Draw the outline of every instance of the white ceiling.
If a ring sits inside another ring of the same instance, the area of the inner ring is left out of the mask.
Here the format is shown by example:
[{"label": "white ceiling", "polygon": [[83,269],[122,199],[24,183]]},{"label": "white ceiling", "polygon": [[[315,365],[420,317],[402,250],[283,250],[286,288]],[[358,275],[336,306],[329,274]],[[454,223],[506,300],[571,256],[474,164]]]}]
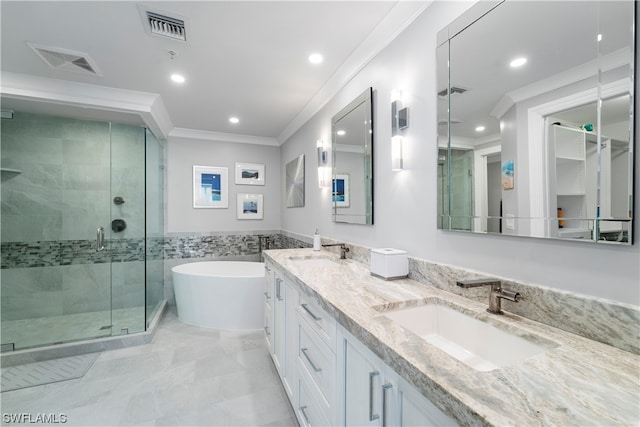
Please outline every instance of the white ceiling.
[{"label": "white ceiling", "polygon": [[[0,2],[1,12],[1,71],[129,90],[159,94],[175,128],[272,138],[278,138],[280,142],[295,130],[295,124],[301,113],[322,105],[364,64],[425,8],[428,2],[364,1],[174,1],[140,2],[146,7],[186,18],[187,43],[149,35],[145,30],[137,2],[127,1],[39,1],[4,1]],[[28,47],[27,42],[86,53],[98,65],[102,78],[50,67]],[[306,58],[313,52],[321,52],[325,59],[321,65],[311,65]],[[171,82],[169,76],[177,71],[188,79],[181,85]],[[30,104],[3,100],[3,107],[15,105],[23,109]],[[240,117],[240,124],[232,125],[228,120],[230,116]],[[39,103],[38,111],[46,111],[46,104]],[[170,50],[177,52],[176,58],[171,59]]]},{"label": "white ceiling", "polygon": [[[452,85],[468,89],[464,94],[451,96],[451,119],[460,123],[453,125],[452,132],[455,136],[486,142],[483,138],[500,135],[500,119],[493,113],[508,96],[513,102],[519,96],[525,99],[589,79],[593,87],[597,86],[598,71],[603,73],[603,83],[609,83],[604,77],[604,73],[617,69],[616,78],[629,78],[633,59],[633,2],[629,1],[513,1],[502,4],[451,39],[450,75]],[[629,119],[630,106],[628,102],[613,109],[614,102],[603,113],[603,122],[617,122]],[[578,123],[595,122],[593,114],[581,116],[576,114],[589,109],[576,109],[572,116]],[[510,60],[524,56],[529,60],[522,68],[509,68]],[[447,102],[439,102],[440,116],[445,117],[447,113]],[[440,80],[439,90],[446,89],[446,81]],[[475,128],[481,125],[487,128],[481,134]],[[446,57],[440,56],[441,63],[446,64]],[[602,35],[602,41],[597,41],[598,34]],[[440,77],[446,77],[447,73],[443,72]]]}]

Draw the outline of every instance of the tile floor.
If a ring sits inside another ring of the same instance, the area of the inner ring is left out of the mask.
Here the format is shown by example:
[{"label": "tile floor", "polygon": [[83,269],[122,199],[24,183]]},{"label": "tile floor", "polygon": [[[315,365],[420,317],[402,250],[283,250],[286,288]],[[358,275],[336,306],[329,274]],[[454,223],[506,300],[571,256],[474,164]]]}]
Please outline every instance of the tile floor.
[{"label": "tile floor", "polygon": [[66,414],[66,425],[85,426],[297,426],[296,419],[267,352],[262,332],[237,332],[206,329],[187,325],[178,321],[174,310],[168,310],[161,323],[151,344],[103,352],[83,378],[73,380],[2,393],[0,407],[4,426],[6,414],[27,413],[34,417],[38,414]]}]

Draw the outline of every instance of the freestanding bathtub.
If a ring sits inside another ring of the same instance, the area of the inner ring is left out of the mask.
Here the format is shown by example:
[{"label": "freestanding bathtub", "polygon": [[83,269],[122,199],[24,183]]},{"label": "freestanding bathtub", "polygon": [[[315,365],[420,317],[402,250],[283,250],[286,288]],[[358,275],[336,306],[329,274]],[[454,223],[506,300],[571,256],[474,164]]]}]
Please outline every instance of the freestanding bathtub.
[{"label": "freestanding bathtub", "polygon": [[188,324],[209,328],[239,330],[262,329],[264,321],[264,305],[263,298],[265,274],[264,263],[235,261],[209,261],[183,264],[172,268],[173,283],[179,320]]}]

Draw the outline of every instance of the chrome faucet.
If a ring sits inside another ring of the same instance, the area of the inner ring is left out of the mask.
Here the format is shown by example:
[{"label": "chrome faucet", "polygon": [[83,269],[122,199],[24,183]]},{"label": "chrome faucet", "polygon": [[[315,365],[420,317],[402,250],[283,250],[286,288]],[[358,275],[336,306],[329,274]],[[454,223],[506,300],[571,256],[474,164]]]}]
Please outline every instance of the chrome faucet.
[{"label": "chrome faucet", "polygon": [[343,243],[339,243],[337,244],[323,244],[322,247],[327,247],[340,246],[340,259],[346,259],[346,253],[350,251],[350,249]]},{"label": "chrome faucet", "polygon": [[457,286],[464,288],[469,288],[483,286],[491,286],[491,289],[489,297],[489,306],[486,311],[495,314],[504,314],[501,308],[501,300],[504,299],[515,302],[519,302],[520,298],[520,293],[502,289],[501,282],[497,279],[474,279],[472,280],[467,280],[457,281]]}]

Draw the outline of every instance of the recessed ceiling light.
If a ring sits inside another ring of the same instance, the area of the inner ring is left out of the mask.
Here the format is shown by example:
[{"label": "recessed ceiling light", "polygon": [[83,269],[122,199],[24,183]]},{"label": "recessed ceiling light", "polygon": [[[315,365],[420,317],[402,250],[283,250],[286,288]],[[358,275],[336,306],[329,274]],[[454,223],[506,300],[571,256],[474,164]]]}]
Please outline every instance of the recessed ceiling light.
[{"label": "recessed ceiling light", "polygon": [[171,80],[177,83],[184,83],[185,81],[185,77],[179,74],[172,74],[171,76]]},{"label": "recessed ceiling light", "polygon": [[346,134],[347,133],[343,130],[339,130],[336,132],[338,136],[342,136]]},{"label": "recessed ceiling light", "polygon": [[510,66],[514,68],[519,67],[523,65],[527,62],[527,58],[523,57],[520,57],[515,59],[510,62]]},{"label": "recessed ceiling light", "polygon": [[235,124],[239,123],[239,119],[236,117],[230,117],[229,120],[229,122]]},{"label": "recessed ceiling light", "polygon": [[475,128],[476,133],[477,132],[481,132],[485,130],[485,126],[479,126]]},{"label": "recessed ceiling light", "polygon": [[309,62],[313,64],[318,64],[322,62],[323,61],[323,57],[321,54],[317,53],[312,53],[308,58]]}]

